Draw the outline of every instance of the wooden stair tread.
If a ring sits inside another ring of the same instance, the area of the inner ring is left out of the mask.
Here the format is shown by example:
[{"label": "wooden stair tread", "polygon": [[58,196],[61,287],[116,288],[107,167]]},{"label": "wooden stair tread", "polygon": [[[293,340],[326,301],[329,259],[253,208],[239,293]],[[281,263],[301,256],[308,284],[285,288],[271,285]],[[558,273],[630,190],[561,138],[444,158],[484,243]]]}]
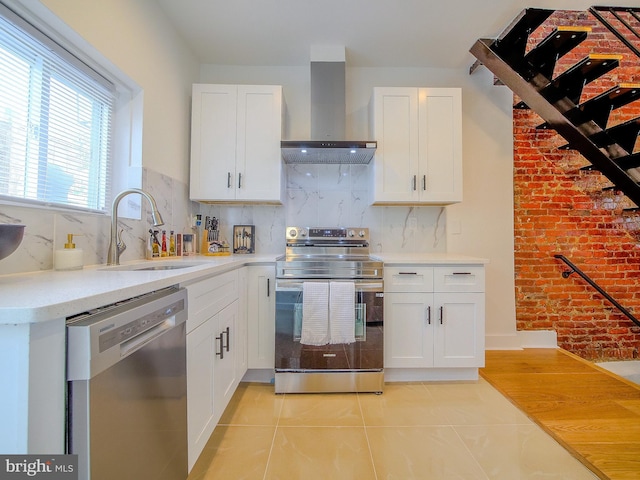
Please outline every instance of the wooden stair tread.
[{"label": "wooden stair tread", "polygon": [[[608,121],[611,111],[627,105],[640,98],[640,84],[636,83],[621,83],[621,84],[606,91],[586,101],[579,105],[574,109],[568,111],[565,115],[574,125],[580,125],[589,121],[594,121],[602,130],[606,129]],[[545,122],[535,128],[543,129],[547,129],[551,127]]]},{"label": "wooden stair tread", "polygon": [[640,132],[640,117],[639,117],[609,128],[599,133],[595,134],[590,137],[594,143],[600,147],[606,147],[613,144],[617,144],[627,152],[632,153],[637,137]]},{"label": "wooden stair tread", "polygon": [[640,167],[640,152],[637,152],[624,157],[614,159],[614,162],[620,166],[623,170],[627,170]]},{"label": "wooden stair tread", "polygon": [[547,19],[555,10],[535,8],[527,8],[522,11],[498,37],[492,45],[492,49],[499,53],[504,58],[514,60],[523,58],[526,50],[527,42],[529,35]]},{"label": "wooden stair tread", "polygon": [[533,69],[547,78],[551,79],[554,71],[557,60],[573,49],[585,39],[591,30],[589,27],[557,27],[553,32],[544,39],[524,57],[526,63],[530,65]]},{"label": "wooden stair tread", "polygon": [[[575,104],[579,104],[583,88],[587,84],[595,80],[619,65],[619,61],[623,56],[613,54],[609,55],[597,54],[590,54],[552,80],[550,84],[540,90],[540,92],[550,103],[554,103],[566,97]],[[519,102],[514,108],[528,108],[524,102]]]}]

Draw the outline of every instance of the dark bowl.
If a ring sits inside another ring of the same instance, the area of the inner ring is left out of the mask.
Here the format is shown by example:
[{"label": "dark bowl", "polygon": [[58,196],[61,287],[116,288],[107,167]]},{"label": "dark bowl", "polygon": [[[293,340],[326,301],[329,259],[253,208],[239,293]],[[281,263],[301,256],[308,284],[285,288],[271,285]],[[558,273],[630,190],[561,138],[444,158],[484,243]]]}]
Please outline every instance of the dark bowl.
[{"label": "dark bowl", "polygon": [[25,227],[25,225],[17,224],[0,224],[0,261],[15,251],[22,241]]}]

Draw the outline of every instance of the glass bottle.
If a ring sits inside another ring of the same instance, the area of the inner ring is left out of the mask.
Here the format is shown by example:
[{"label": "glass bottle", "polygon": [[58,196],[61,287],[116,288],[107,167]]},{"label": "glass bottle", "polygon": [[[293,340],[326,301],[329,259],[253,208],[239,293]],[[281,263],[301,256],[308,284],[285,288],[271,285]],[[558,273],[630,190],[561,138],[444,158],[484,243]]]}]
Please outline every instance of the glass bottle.
[{"label": "glass bottle", "polygon": [[176,256],[176,249],[175,234],[173,230],[171,232],[170,230],[169,247],[169,256]]},{"label": "glass bottle", "polygon": [[152,249],[152,257],[159,257],[160,255],[160,246],[157,239],[158,230],[154,230],[153,232]]},{"label": "glass bottle", "polygon": [[166,231],[167,230],[162,230],[162,239],[161,252],[160,257],[164,257],[168,256],[167,244]]}]

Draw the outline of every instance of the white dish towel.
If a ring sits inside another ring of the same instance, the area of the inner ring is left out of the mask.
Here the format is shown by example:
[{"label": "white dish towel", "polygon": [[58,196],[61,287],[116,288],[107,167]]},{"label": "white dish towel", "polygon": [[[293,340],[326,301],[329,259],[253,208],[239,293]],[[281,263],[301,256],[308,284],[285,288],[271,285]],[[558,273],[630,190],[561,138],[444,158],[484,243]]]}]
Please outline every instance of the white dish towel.
[{"label": "white dish towel", "polygon": [[323,346],[329,342],[329,284],[326,282],[303,282],[303,313],[300,344]]},{"label": "white dish towel", "polygon": [[355,286],[354,282],[330,282],[329,305],[330,344],[349,344],[355,342]]}]

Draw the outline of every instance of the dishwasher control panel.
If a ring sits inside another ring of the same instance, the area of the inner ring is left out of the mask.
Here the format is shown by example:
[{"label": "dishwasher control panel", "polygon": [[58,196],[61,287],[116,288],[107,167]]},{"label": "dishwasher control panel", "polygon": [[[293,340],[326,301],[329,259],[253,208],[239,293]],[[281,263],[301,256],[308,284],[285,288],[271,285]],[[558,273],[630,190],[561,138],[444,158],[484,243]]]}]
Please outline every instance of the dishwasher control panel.
[{"label": "dishwasher control panel", "polygon": [[111,366],[169,330],[186,322],[187,314],[187,292],[185,288],[170,287],[165,289],[92,310],[67,319],[67,380],[88,380]]}]

